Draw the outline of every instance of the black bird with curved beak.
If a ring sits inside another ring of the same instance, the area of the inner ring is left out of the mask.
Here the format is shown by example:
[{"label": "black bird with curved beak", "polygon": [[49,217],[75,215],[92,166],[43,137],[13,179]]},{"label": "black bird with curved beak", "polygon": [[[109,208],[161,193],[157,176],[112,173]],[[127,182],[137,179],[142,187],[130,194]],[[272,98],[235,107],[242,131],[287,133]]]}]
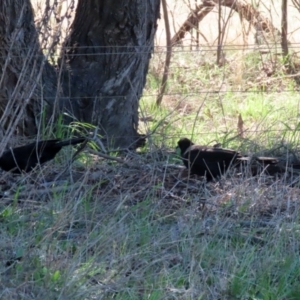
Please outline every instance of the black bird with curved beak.
[{"label": "black bird with curved beak", "polygon": [[242,159],[243,157],[239,152],[232,150],[228,149],[224,149],[217,146],[214,147],[206,146],[195,145],[192,141],[187,138],[183,138],[178,141],[178,147],[181,151],[181,155],[184,165],[190,170],[191,174],[195,174],[206,177],[207,181],[209,181],[225,173],[227,169],[231,166],[236,165],[236,162]]},{"label": "black bird with curved beak", "polygon": [[61,141],[60,139],[46,140],[42,140],[38,142],[34,142],[27,145],[9,149],[4,152],[0,158],[0,167],[5,171],[10,171],[19,174],[23,172],[29,172],[38,164],[43,164],[48,161],[52,160],[61,149],[65,146],[74,145],[82,143],[87,139],[85,138],[74,138],[69,140]]}]

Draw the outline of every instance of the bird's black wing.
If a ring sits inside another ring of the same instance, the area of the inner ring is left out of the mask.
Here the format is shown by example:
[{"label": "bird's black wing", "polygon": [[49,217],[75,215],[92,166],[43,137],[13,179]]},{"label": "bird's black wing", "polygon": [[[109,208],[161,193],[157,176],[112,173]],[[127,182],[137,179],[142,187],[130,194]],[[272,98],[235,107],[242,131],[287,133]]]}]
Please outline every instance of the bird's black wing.
[{"label": "bird's black wing", "polygon": [[205,176],[209,179],[221,175],[235,160],[240,154],[235,151],[226,149],[202,146],[195,146],[190,147],[184,154],[185,164],[192,172],[201,176]]}]

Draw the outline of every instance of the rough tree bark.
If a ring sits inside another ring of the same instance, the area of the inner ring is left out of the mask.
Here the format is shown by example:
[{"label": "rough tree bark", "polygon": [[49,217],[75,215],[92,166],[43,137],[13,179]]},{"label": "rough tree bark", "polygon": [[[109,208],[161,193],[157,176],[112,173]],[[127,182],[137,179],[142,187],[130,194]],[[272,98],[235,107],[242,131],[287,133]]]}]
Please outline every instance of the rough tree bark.
[{"label": "rough tree bark", "polygon": [[[22,128],[24,134],[35,134],[39,129],[41,110],[46,108],[48,120],[51,120],[52,112],[67,112],[73,118],[66,118],[67,123],[72,119],[93,124],[99,127],[99,132],[116,146],[127,147],[138,137],[138,104],[145,82],[149,61],[153,47],[153,42],[159,16],[160,0],[79,0],[74,21],[69,35],[65,42],[57,68],[51,66],[39,47],[37,30],[33,21],[33,15],[30,0],[2,0],[0,4],[0,47],[1,51],[0,65],[5,67],[0,80],[0,109],[3,117],[6,108],[20,102],[23,116],[18,119],[18,127]],[[15,92],[19,82],[26,82],[30,89],[20,86],[19,93]],[[7,128],[7,121],[0,124]],[[20,77],[27,79],[20,81]]]},{"label": "rough tree bark", "polygon": [[[1,134],[9,137],[17,130],[19,134],[32,135],[36,134],[39,128],[39,121],[41,114],[43,99],[50,102],[45,102],[52,107],[53,100],[51,97],[56,89],[56,76],[53,67],[49,64],[40,47],[38,37],[38,33],[33,21],[33,11],[29,1],[17,0],[2,0],[0,3],[0,75],[0,122]],[[42,80],[47,78],[48,84],[43,87]]]}]

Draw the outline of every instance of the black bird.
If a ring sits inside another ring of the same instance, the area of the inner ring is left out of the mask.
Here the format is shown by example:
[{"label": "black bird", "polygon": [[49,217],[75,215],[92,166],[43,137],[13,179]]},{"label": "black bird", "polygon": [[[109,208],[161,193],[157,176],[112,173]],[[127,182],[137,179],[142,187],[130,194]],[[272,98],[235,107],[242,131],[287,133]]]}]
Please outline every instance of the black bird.
[{"label": "black bird", "polygon": [[225,173],[230,166],[235,167],[242,164],[246,168],[249,162],[252,175],[256,175],[260,174],[260,170],[263,170],[270,175],[282,172],[282,168],[280,168],[278,159],[271,157],[256,157],[252,158],[247,156],[243,156],[237,151],[222,148],[218,145],[212,146],[214,147],[196,145],[190,140],[186,138],[183,138],[178,141],[178,146],[181,151],[181,156],[184,164],[189,169],[191,173],[206,177],[207,181],[209,181]]},{"label": "black bird", "polygon": [[75,145],[83,142],[87,139],[84,138],[75,138],[63,141],[59,139],[47,140],[43,140],[36,142],[31,143],[27,145],[19,147],[9,149],[4,152],[0,158],[0,167],[5,171],[11,171],[14,173],[28,172],[32,170],[37,164],[42,164],[54,158],[59,151],[65,146],[71,145]]},{"label": "black bird", "polygon": [[237,164],[235,163],[244,157],[238,152],[233,150],[225,149],[215,146],[213,147],[196,145],[190,140],[186,138],[183,138],[178,141],[178,146],[181,151],[181,155],[184,165],[189,169],[191,173],[206,177],[207,181],[209,181],[225,173],[226,170],[231,166]]}]

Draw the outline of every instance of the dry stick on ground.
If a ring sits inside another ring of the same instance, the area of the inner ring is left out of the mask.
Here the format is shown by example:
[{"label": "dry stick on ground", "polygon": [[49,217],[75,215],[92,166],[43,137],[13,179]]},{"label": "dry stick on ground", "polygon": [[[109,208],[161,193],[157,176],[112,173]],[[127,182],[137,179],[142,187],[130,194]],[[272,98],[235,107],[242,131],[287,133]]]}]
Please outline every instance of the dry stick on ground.
[{"label": "dry stick on ground", "polygon": [[133,165],[120,158],[112,156],[90,149],[89,152],[93,154],[101,157],[107,159],[121,163],[126,165],[130,167],[134,166]]},{"label": "dry stick on ground", "polygon": [[[113,156],[108,155],[91,149],[89,151],[90,153],[106,159],[118,162],[125,165],[129,167],[139,168],[141,167],[142,169],[142,166],[135,164],[130,163],[121,158]],[[115,150],[111,152],[114,152],[119,150]],[[158,127],[154,128],[157,129],[157,128]]]}]

